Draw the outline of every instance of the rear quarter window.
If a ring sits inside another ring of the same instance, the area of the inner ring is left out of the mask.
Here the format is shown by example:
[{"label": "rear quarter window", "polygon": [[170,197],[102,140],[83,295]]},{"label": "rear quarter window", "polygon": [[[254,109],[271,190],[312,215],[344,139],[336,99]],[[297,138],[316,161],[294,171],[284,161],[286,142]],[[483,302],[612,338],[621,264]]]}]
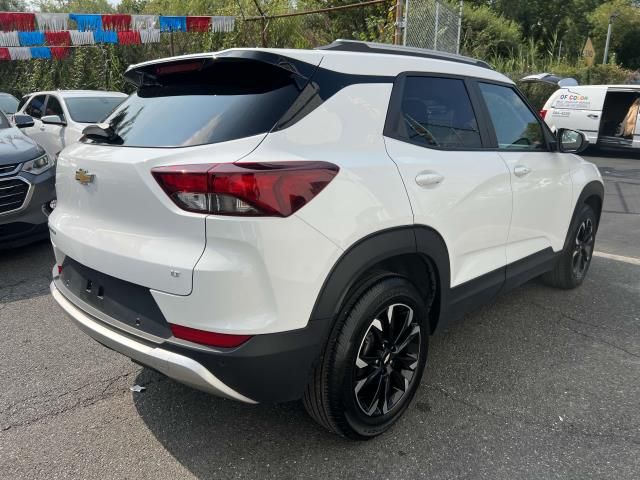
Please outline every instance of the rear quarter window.
[{"label": "rear quarter window", "polygon": [[213,62],[163,66],[159,65],[154,74],[145,79],[145,86],[141,87],[113,112],[107,120],[113,132],[111,143],[123,146],[138,147],[182,147],[223,142],[269,132],[296,99],[304,86],[299,77],[286,69],[261,62],[243,59],[226,59]]}]

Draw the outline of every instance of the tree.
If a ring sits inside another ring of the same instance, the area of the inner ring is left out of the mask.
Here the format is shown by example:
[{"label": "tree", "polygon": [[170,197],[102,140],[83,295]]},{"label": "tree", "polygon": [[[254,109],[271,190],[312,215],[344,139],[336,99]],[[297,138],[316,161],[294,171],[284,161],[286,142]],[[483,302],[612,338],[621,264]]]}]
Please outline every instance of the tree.
[{"label": "tree", "polygon": [[522,41],[521,27],[515,22],[508,20],[485,5],[474,6],[465,6],[462,21],[462,51],[467,55],[486,59],[497,56],[507,56],[512,54]]},{"label": "tree", "polygon": [[25,2],[22,0],[0,0],[0,11],[25,11]]},{"label": "tree", "polygon": [[592,37],[598,53],[604,51],[609,20],[612,15],[616,15],[613,24],[610,49],[610,55],[615,52],[615,61],[628,68],[640,68],[640,50],[638,46],[640,42],[640,9],[633,0],[612,0],[596,8],[588,17],[592,28]]}]

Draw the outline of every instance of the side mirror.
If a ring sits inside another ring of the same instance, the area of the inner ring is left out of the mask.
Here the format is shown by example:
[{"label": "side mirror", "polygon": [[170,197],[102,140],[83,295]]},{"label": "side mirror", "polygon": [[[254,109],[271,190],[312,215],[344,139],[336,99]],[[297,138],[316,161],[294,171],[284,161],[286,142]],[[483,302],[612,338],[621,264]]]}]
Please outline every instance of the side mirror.
[{"label": "side mirror", "polygon": [[45,124],[64,126],[68,125],[67,124],[66,119],[65,121],[64,116],[58,115],[46,115],[41,118],[42,123]]},{"label": "side mirror", "polygon": [[22,114],[16,114],[13,116],[13,120],[16,126],[16,127],[21,128],[33,127],[35,123],[34,124],[34,120],[30,115]]},{"label": "side mirror", "polygon": [[558,151],[565,153],[579,153],[583,151],[588,147],[589,143],[583,132],[561,128],[557,130],[557,139]]}]

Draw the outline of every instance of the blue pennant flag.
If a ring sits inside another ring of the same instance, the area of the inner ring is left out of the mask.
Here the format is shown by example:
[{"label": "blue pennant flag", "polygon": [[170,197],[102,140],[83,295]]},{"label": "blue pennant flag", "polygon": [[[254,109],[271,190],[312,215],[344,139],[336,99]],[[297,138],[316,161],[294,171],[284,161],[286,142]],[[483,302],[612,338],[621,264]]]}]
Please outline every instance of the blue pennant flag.
[{"label": "blue pennant flag", "polygon": [[34,46],[43,45],[45,42],[45,37],[43,32],[37,31],[32,32],[18,32],[19,41],[21,46]]},{"label": "blue pennant flag", "polygon": [[80,14],[70,13],[69,18],[77,23],[77,29],[80,31],[95,31],[102,30],[102,16],[98,14]]},{"label": "blue pennant flag", "polygon": [[110,31],[98,30],[93,33],[95,43],[110,43],[114,44],[118,43],[118,36],[116,31]]},{"label": "blue pennant flag", "polygon": [[33,47],[29,50],[31,50],[31,55],[32,59],[51,59],[51,52],[49,47]]},{"label": "blue pennant flag", "polygon": [[178,31],[187,32],[186,21],[186,16],[160,16],[159,19],[160,30],[164,32]]}]

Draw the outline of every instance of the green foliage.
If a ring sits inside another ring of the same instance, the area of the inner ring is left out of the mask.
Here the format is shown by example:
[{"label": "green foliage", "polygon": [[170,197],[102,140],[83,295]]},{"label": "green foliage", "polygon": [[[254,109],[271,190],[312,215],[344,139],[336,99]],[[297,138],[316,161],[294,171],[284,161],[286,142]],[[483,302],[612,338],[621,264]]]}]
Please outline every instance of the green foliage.
[{"label": "green foliage", "polygon": [[615,55],[615,61],[629,68],[640,68],[640,62],[640,9],[635,1],[629,0],[613,0],[599,6],[588,17],[592,27],[592,36],[596,50],[603,55],[609,21],[611,15],[616,15],[612,25],[611,50]]},{"label": "green foliage", "polygon": [[462,51],[469,56],[482,58],[499,57],[507,57],[520,46],[522,36],[520,26],[515,22],[507,19],[491,10],[487,5],[474,6],[466,6],[463,11],[462,30]]},{"label": "green foliage", "polygon": [[25,2],[22,0],[0,0],[0,12],[7,11],[24,11],[25,7]]}]

